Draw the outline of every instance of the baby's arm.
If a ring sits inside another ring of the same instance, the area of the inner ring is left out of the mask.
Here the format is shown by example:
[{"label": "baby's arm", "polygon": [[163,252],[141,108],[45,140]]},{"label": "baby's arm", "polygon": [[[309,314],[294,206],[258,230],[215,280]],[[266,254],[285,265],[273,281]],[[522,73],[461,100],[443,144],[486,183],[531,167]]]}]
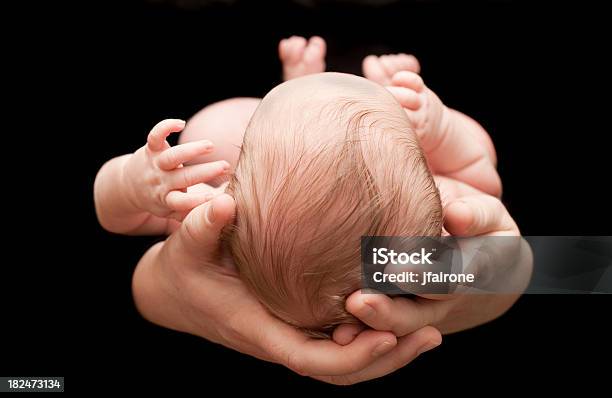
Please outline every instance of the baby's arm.
[{"label": "baby's arm", "polygon": [[415,129],[421,145],[434,174],[442,175],[462,181],[486,193],[496,196],[501,196],[501,182],[496,170],[496,157],[494,148],[486,131],[474,120],[459,112],[446,107],[435,94],[425,86],[420,76],[413,72],[407,71],[400,71],[391,78],[392,86],[388,88],[404,108]]},{"label": "baby's arm", "polygon": [[150,132],[146,144],[133,154],[121,156],[108,161],[100,170],[94,184],[94,196],[96,211],[100,224],[111,232],[136,235],[168,233],[190,210],[213,197],[212,188],[207,189],[202,183],[227,172],[229,168],[228,162],[220,161],[184,167],[184,163],[195,157],[212,151],[213,146],[210,141],[202,140],[172,147],[166,141],[167,135],[183,130],[184,122],[180,120],[168,119],[157,124]]}]

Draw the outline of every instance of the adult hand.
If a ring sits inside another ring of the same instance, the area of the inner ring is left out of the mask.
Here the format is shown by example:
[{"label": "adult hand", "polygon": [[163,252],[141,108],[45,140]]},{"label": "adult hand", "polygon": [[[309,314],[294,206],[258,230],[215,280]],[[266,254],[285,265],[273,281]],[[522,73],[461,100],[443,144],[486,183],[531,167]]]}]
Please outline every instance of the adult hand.
[{"label": "adult hand", "polygon": [[[520,295],[519,293],[507,294],[475,294],[431,295],[417,296],[413,298],[399,297],[392,298],[382,294],[363,294],[359,291],[354,293],[348,298],[346,306],[347,310],[371,328],[382,331],[390,331],[397,336],[404,336],[427,325],[431,325],[437,328],[443,333],[450,333],[470,328],[487,322],[501,315],[513,305]],[[495,197],[484,194],[462,196],[447,203],[445,209],[445,227],[452,235],[463,236],[497,236],[501,235],[520,236],[518,228],[501,202]],[[521,239],[516,256],[513,273],[514,293],[525,289],[530,278],[533,260],[531,251],[527,243]],[[334,340],[346,343],[356,331],[354,326],[343,325],[336,330]],[[485,265],[491,269],[480,269],[484,273],[494,272],[497,264],[493,261]]]},{"label": "adult hand", "polygon": [[152,247],[137,265],[133,281],[133,293],[137,307],[145,318],[164,327],[193,334],[261,359],[281,364],[302,375],[307,375],[333,384],[351,384],[385,375],[403,366],[421,353],[438,345],[442,339],[439,331],[430,326],[415,328],[413,333],[398,340],[393,333],[386,331],[366,330],[351,336],[351,341],[340,344],[330,340],[313,339],[269,314],[259,301],[255,298],[232,269],[222,265],[218,244],[219,236],[223,227],[234,217],[235,202],[228,194],[223,194],[197,207],[185,219],[182,224],[167,240]]}]

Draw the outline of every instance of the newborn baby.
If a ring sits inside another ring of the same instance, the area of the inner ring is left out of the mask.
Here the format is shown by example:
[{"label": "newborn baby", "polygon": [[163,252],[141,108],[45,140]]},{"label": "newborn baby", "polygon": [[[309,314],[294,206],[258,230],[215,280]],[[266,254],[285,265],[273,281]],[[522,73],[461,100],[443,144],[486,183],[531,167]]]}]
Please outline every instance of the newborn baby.
[{"label": "newborn baby", "polygon": [[[279,51],[286,82],[273,89],[263,100],[248,98],[231,99],[208,106],[192,118],[186,127],[184,121],[170,118],[157,124],[150,132],[145,145],[133,153],[111,159],[99,171],[94,186],[96,212],[101,225],[111,232],[135,235],[172,233],[190,211],[225,190],[235,198],[237,207],[235,225],[225,231],[223,241],[244,281],[270,311],[289,323],[318,336],[327,336],[336,324],[353,321],[344,308],[345,297],[360,287],[360,236],[369,235],[436,236],[442,234],[442,203],[478,190],[498,196],[502,189],[495,167],[495,152],[487,133],[474,120],[447,107],[422,83],[416,58],[408,55],[370,56],[364,60],[364,78],[338,73],[318,73],[324,71],[325,42],[320,38],[292,38],[281,41]],[[169,146],[166,136],[183,130],[178,146]],[[434,164],[435,184],[426,161]]]},{"label": "newborn baby", "polygon": [[351,321],[351,317],[344,308],[345,298],[360,287],[360,237],[366,235],[440,236],[442,227],[442,209],[438,191],[406,114],[394,97],[381,86],[358,76],[335,73],[322,73],[291,80],[270,91],[262,101],[248,124],[236,169],[226,191],[236,199],[237,209],[235,226],[225,237],[235,264],[245,282],[272,313],[291,324],[315,333],[328,333],[339,324]]}]

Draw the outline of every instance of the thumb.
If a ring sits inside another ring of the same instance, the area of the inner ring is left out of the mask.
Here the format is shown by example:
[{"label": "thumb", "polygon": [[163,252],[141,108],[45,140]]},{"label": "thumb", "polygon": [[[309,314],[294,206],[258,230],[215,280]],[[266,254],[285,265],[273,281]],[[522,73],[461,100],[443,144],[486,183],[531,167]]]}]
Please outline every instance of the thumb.
[{"label": "thumb", "polygon": [[184,220],[179,231],[186,250],[195,253],[207,255],[215,253],[218,249],[220,235],[223,228],[234,218],[235,212],[235,200],[229,195],[224,193],[203,204],[193,209]]},{"label": "thumb", "polygon": [[444,210],[444,225],[448,232],[456,236],[502,235],[507,234],[514,235],[519,233],[518,228],[505,207],[499,199],[490,195],[483,194],[471,195],[462,197],[447,204]]}]

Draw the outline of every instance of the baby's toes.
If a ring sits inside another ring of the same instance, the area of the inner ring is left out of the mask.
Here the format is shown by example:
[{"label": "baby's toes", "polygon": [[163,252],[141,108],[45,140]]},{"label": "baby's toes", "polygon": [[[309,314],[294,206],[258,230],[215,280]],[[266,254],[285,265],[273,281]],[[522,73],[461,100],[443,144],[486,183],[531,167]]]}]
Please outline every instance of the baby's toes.
[{"label": "baby's toes", "polygon": [[392,76],[391,81],[391,85],[411,89],[421,94],[424,91],[425,85],[422,78],[417,73],[409,71],[399,71]]},{"label": "baby's toes", "polygon": [[420,73],[420,64],[415,56],[403,53],[393,55],[393,63],[395,67],[395,72],[404,71],[408,71],[416,73]]},{"label": "baby's toes", "polygon": [[298,63],[302,60],[307,42],[305,38],[296,36],[293,36],[288,39],[283,39],[279,44],[279,56],[283,64],[289,65],[293,65]]},{"label": "baby's toes", "polygon": [[378,56],[370,55],[365,57],[362,63],[362,68],[364,76],[369,80],[373,81],[381,85],[386,86],[391,83],[390,77]]},{"label": "baby's toes", "polygon": [[379,58],[380,62],[388,77],[390,78],[392,77],[394,73],[398,71],[394,62],[394,56],[390,55],[381,55]]},{"label": "baby's toes", "polygon": [[314,36],[310,38],[307,46],[304,51],[304,55],[303,60],[306,67],[309,73],[317,73],[324,72],[325,68],[326,42],[322,38],[317,36]]},{"label": "baby's toes", "polygon": [[400,71],[410,71],[416,73],[420,72],[420,66],[417,60],[414,56],[402,53],[400,54],[396,54],[384,55],[380,57],[380,61],[389,77]]},{"label": "baby's toes", "polygon": [[411,89],[403,87],[393,86],[388,86],[387,89],[391,93],[404,109],[413,111],[417,111],[422,107],[424,103],[422,95]]}]

